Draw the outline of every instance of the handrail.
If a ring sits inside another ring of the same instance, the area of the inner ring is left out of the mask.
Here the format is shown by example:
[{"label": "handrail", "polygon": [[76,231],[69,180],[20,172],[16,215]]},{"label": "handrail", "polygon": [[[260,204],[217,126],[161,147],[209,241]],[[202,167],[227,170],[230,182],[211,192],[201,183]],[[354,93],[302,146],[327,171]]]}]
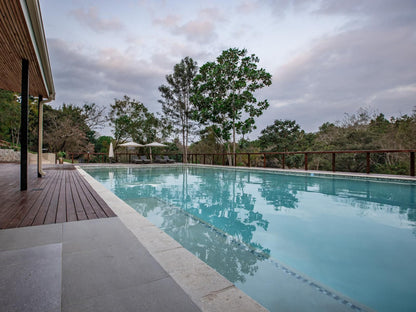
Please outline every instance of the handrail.
[{"label": "handrail", "polygon": [[[198,157],[202,157],[202,164],[206,164],[207,156],[211,157],[211,164],[214,164],[214,159],[216,156],[218,161],[223,165],[227,164],[225,158],[229,156],[233,157],[234,167],[237,163],[237,157],[247,156],[247,166],[251,168],[251,156],[263,156],[263,167],[267,167],[267,156],[282,155],[281,166],[285,170],[286,162],[286,156],[291,155],[304,155],[304,168],[307,172],[308,166],[309,155],[326,154],[331,154],[332,156],[331,163],[332,171],[336,172],[336,154],[366,154],[366,173],[369,174],[371,165],[371,154],[396,153],[409,154],[409,163],[410,161],[409,172],[409,176],[415,176],[415,157],[416,149],[386,149],[384,150],[355,150],[333,151],[335,150],[327,151],[302,151],[280,152],[273,152],[269,151],[263,152],[251,152],[229,153],[188,153],[188,158],[191,163],[198,163]],[[68,154],[74,163],[74,155],[88,155],[87,160],[89,163],[91,155],[101,155],[108,159],[108,153],[97,153],[79,152],[77,153],[68,153]],[[116,160],[120,156],[128,156],[130,161],[131,155],[139,155],[138,153],[130,152],[116,152],[115,155]],[[183,154],[171,153],[160,153],[163,155],[176,156],[177,160],[182,158],[183,163]]]}]

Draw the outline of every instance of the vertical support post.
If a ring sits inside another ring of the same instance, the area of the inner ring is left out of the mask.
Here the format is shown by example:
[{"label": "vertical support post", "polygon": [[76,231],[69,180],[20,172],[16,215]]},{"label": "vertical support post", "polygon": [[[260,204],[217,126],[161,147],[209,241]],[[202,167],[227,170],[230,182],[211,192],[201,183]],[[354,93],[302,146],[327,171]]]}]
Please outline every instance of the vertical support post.
[{"label": "vertical support post", "polygon": [[205,166],[206,158],[206,154],[203,154],[203,163]]},{"label": "vertical support post", "polygon": [[222,164],[224,167],[225,163],[225,155],[223,152],[222,157]]},{"label": "vertical support post", "polygon": [[264,158],[263,165],[264,169],[266,166],[266,154],[263,154]]},{"label": "vertical support post", "polygon": [[74,154],[73,153],[71,154],[72,158],[71,156],[72,160],[72,165],[74,162]]},{"label": "vertical support post", "polygon": [[305,171],[309,170],[308,169],[308,153],[305,153]]},{"label": "vertical support post", "polygon": [[332,153],[332,170],[333,172],[337,171],[335,170],[336,166],[335,168],[336,154],[334,153]]},{"label": "vertical support post", "polygon": [[20,187],[21,191],[27,190],[28,178],[28,112],[29,90],[29,61],[25,59],[22,59],[21,99],[21,115],[20,138],[21,145],[20,178]]},{"label": "vertical support post", "polygon": [[246,154],[248,155],[248,167],[251,167],[251,164],[250,153]]},{"label": "vertical support post", "polygon": [[237,153],[234,153],[234,166],[237,166]]},{"label": "vertical support post", "polygon": [[413,151],[411,152],[410,153],[410,176],[415,176],[415,152]]},{"label": "vertical support post", "polygon": [[42,170],[42,157],[43,137],[43,106],[42,99],[43,101],[42,95],[39,95],[38,98],[38,150],[37,169],[37,174],[38,178],[40,178],[45,174]]},{"label": "vertical support post", "polygon": [[369,174],[370,172],[370,154],[368,151],[366,154],[366,173]]},{"label": "vertical support post", "polygon": [[[90,154],[88,151],[87,157],[87,161],[89,164],[90,158]],[[130,154],[129,156],[129,163],[130,161]]]},{"label": "vertical support post", "polygon": [[282,154],[282,169],[285,169],[285,154]]}]

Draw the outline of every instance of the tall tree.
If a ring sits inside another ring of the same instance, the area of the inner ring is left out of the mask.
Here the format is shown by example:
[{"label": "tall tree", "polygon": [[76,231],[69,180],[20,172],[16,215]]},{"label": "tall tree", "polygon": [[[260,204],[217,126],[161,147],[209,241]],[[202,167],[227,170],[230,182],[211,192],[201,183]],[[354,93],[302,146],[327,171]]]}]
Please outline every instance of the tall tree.
[{"label": "tall tree", "polygon": [[192,127],[192,123],[190,114],[193,109],[192,103],[190,100],[192,93],[192,82],[198,71],[197,63],[191,57],[185,57],[181,62],[175,65],[173,74],[167,75],[166,77],[167,85],[160,85],[159,90],[163,99],[158,101],[162,104],[162,109],[163,113],[176,132],[182,134],[183,157],[184,162],[187,162],[188,141],[189,133]]},{"label": "tall tree", "polygon": [[258,101],[254,95],[255,91],[272,84],[271,75],[262,68],[258,69],[257,65],[259,58],[253,54],[247,56],[247,49],[242,49],[232,48],[222,52],[215,62],[208,62],[201,67],[199,73],[194,80],[194,94],[191,99],[195,105],[197,109],[194,114],[194,118],[199,121],[206,124],[211,123],[217,135],[228,142],[232,132],[233,154],[236,149],[235,139],[236,133],[246,134],[255,128],[255,124],[254,117],[260,116],[269,105],[267,100]]},{"label": "tall tree", "polygon": [[156,139],[164,134],[161,130],[158,134],[158,131],[160,127],[160,122],[158,118],[156,118],[154,114],[148,111],[144,104],[125,95],[122,99],[115,99],[115,103],[110,105],[111,110],[109,115],[109,119],[114,128],[114,136],[117,142],[122,142],[130,138],[134,141],[140,143],[148,143],[156,140]]}]

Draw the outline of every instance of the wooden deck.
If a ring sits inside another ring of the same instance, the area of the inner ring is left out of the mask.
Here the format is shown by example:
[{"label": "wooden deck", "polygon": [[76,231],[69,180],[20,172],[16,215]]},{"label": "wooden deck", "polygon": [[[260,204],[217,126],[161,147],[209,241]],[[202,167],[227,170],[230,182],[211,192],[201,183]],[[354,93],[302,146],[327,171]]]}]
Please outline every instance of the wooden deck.
[{"label": "wooden deck", "polygon": [[37,178],[35,166],[30,166],[28,176],[28,191],[20,191],[20,166],[17,164],[0,164],[0,229],[12,228],[73,221],[111,217],[115,216],[115,214],[95,191],[73,166],[65,165],[45,167],[44,170],[46,174],[44,178]]}]

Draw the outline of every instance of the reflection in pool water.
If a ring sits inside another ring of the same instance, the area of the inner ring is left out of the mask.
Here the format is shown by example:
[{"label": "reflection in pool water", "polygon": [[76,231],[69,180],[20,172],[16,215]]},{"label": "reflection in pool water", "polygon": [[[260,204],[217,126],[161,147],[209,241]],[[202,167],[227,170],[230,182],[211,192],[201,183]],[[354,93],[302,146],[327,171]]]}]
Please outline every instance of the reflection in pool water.
[{"label": "reflection in pool water", "polygon": [[178,241],[185,247],[272,311],[277,303],[273,291],[273,282],[277,261],[284,263],[339,292],[380,311],[416,310],[414,281],[416,277],[414,266],[416,262],[416,185],[409,183],[389,183],[378,181],[269,173],[238,170],[174,166],[169,168],[124,168],[86,169],[90,174],[143,215]]}]

